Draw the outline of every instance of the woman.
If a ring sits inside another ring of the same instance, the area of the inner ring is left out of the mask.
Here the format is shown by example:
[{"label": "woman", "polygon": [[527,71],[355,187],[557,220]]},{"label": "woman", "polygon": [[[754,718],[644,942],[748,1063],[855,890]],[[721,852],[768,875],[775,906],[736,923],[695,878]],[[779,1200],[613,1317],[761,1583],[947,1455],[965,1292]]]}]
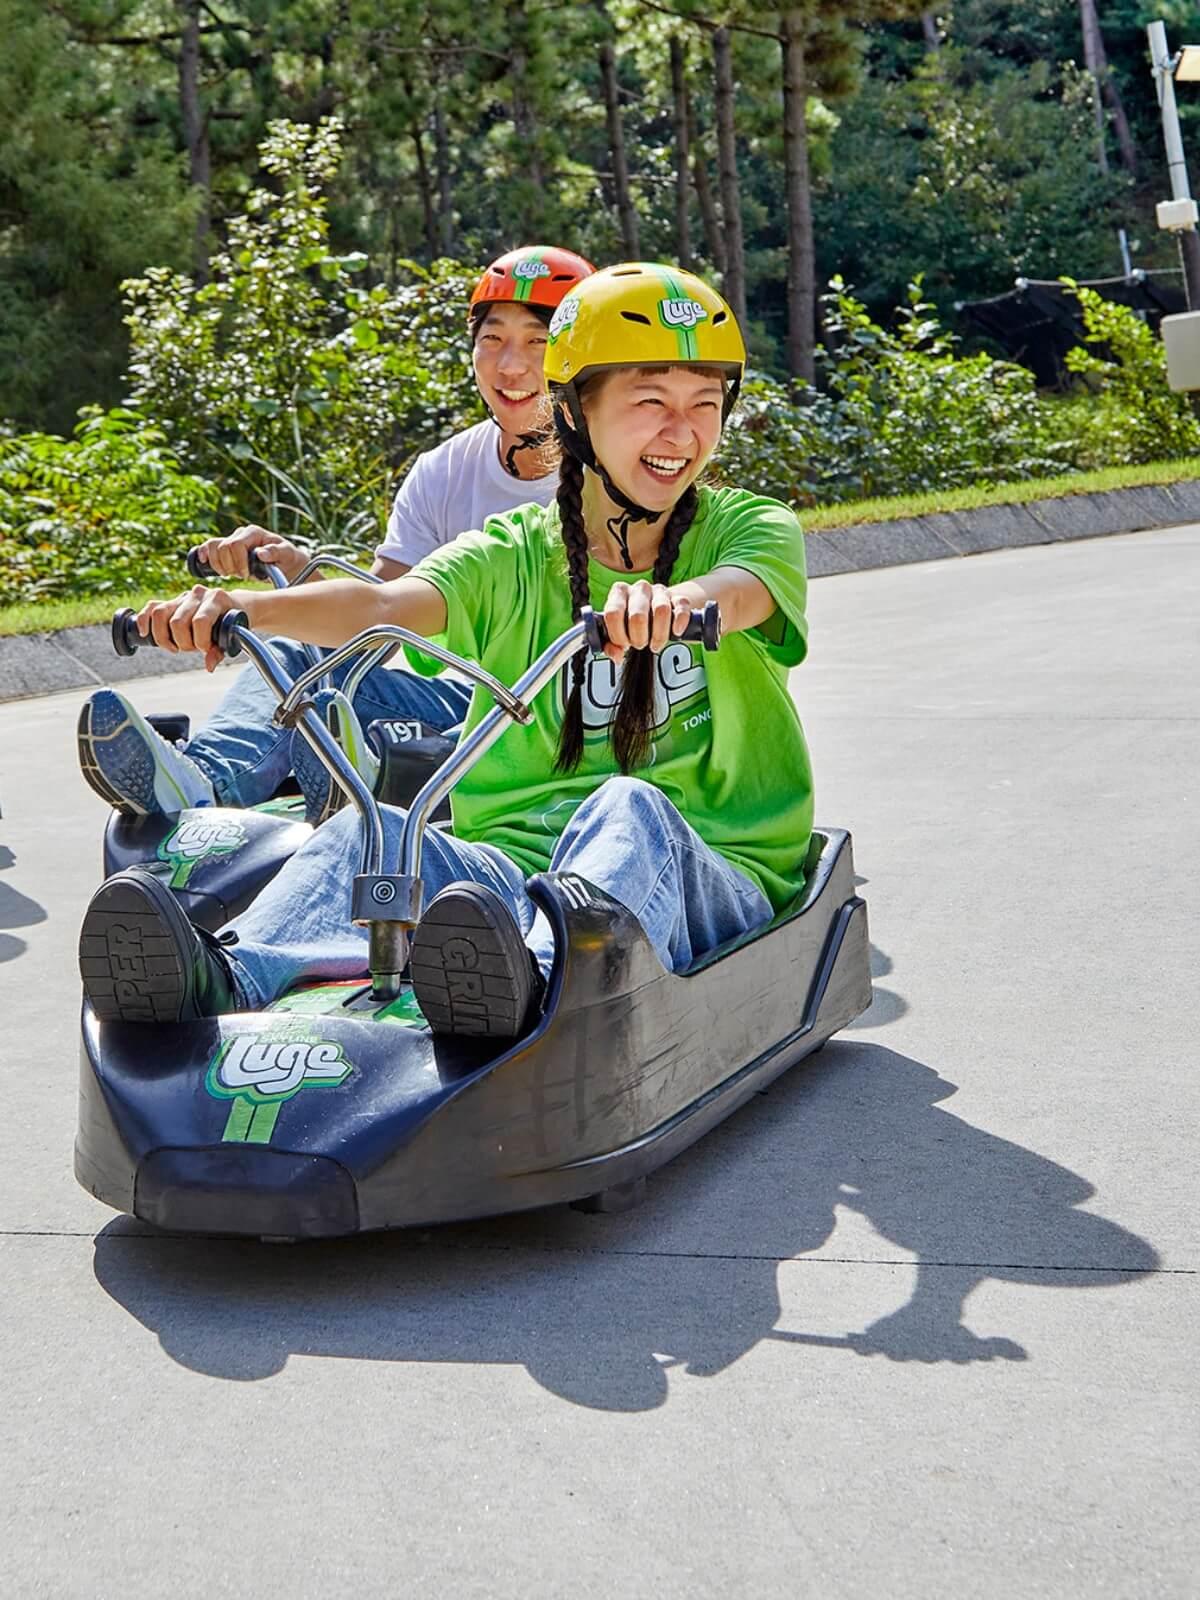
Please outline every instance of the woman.
[{"label": "woman", "polygon": [[[140,630],[217,660],[211,632],[225,610],[245,608],[252,624],[332,647],[367,626],[388,621],[440,640],[511,682],[590,604],[606,618],[609,659],[592,663],[581,650],[562,680],[536,698],[533,723],[510,729],[453,792],[454,833],[427,832],[422,865],[427,901],[410,959],[415,994],[434,1031],[518,1036],[534,1017],[554,953],[550,929],[525,892],[527,875],[549,868],[577,873],[631,909],[666,967],[677,970],[723,941],[763,925],[799,892],[812,821],[809,757],[785,677],[805,654],[804,542],[795,515],[781,503],[738,490],[695,488],[736,398],[745,345],[727,304],[697,277],[665,267],[632,263],[596,273],[567,295],[550,325],[546,370],[563,454],[556,507],[524,506],[428,556],[409,575],[374,589],[350,581],[270,594],[195,590],[143,608]],[[158,879],[136,867],[103,884],[87,912],[80,947],[85,988],[101,1017],[174,1020],[266,1005],[301,978],[353,978],[366,970],[366,931],[350,925],[347,899],[357,864],[357,818],[344,811],[322,827],[218,941],[196,933]],[[692,610],[713,599],[721,606],[725,638],[714,656],[679,640]],[[395,861],[402,813],[384,808],[389,860]],[[485,714],[488,698],[477,692],[467,723]]]},{"label": "woman", "polygon": [[[534,245],[508,252],[487,267],[472,290],[467,315],[473,373],[489,417],[417,457],[396,494],[385,540],[376,551],[372,572],[386,579],[403,575],[424,556],[490,516],[529,502],[552,503],[557,485],[554,459],[546,449],[543,365],[549,319],[567,292],[595,269],[581,257],[561,247]],[[83,776],[101,797],[127,814],[140,815],[213,805],[249,806],[270,799],[293,766],[305,798],[307,819],[317,825],[341,804],[342,795],[302,741],[274,722],[275,700],[269,688],[254,671],[239,675],[213,716],[181,750],[160,737],[125,696],[110,688],[100,689],[83,705],[77,740]],[[374,780],[376,760],[359,727],[376,718],[417,719],[438,730],[460,724],[469,704],[469,689],[451,678],[429,680],[381,667],[366,675],[355,694],[354,717],[340,692],[321,696],[320,712],[368,783]],[[276,533],[250,524],[202,546],[199,553],[222,577],[248,577],[250,555],[256,552],[292,580],[310,555]],[[272,641],[286,670],[296,676],[308,664],[299,645],[287,638]]]}]

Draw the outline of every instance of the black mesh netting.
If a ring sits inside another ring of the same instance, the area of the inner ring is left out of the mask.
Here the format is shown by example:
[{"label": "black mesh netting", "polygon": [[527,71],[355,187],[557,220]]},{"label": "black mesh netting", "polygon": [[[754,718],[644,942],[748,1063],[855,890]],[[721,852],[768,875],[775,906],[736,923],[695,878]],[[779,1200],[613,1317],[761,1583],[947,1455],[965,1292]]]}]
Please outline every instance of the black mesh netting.
[{"label": "black mesh netting", "polygon": [[[1032,370],[1040,387],[1060,388],[1068,376],[1064,358],[1070,349],[1085,342],[1082,316],[1077,299],[1068,287],[1058,281],[1018,279],[1016,289],[998,298],[959,304],[958,310],[965,319],[997,345],[1013,360]],[[1187,309],[1180,270],[1138,271],[1129,276],[1080,283],[1106,298],[1137,310],[1156,331],[1163,316]]]}]

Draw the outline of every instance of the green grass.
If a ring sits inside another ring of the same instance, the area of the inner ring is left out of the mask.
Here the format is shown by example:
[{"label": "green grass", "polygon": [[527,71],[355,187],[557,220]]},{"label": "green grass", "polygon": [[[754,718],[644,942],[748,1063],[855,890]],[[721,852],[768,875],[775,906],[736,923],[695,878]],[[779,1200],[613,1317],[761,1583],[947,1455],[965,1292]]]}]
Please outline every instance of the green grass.
[{"label": "green grass", "polygon": [[807,532],[825,531],[870,522],[879,522],[949,511],[967,510],[990,505],[1023,503],[1036,500],[1122,488],[1162,484],[1200,478],[1200,460],[1189,458],[1177,461],[1107,468],[1088,473],[1074,473],[1048,479],[1036,479],[845,503],[805,510],[800,515]]},{"label": "green grass", "polygon": [[[114,592],[95,597],[20,603],[0,608],[0,637],[54,631],[100,622],[109,622],[115,611],[123,607],[138,609],[148,601],[166,597],[162,587],[156,591]],[[237,586],[247,588],[258,588],[266,586],[242,580]]]},{"label": "green grass", "polygon": [[0,608],[0,636],[58,630],[101,621],[108,621],[116,610],[125,605],[138,609],[147,601],[160,596],[147,592],[134,594],[116,593],[99,597],[22,603]]},{"label": "green grass", "polygon": [[[846,503],[803,511],[801,518],[807,532],[829,531],[858,524],[894,520],[945,511],[967,510],[988,505],[1022,503],[1039,499],[1200,478],[1200,459],[1117,467],[1041,480],[1030,480]],[[156,592],[112,593],[101,597],[19,604],[0,608],[0,636],[51,631],[98,622],[107,622],[119,606],[138,608],[148,600],[160,597]]]}]

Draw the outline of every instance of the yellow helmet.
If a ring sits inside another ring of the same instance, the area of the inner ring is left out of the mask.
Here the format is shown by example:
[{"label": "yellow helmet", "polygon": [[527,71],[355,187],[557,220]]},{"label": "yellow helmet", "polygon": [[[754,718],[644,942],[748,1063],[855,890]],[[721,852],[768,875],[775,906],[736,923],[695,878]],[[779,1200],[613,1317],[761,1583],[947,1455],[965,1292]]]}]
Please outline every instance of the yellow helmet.
[{"label": "yellow helmet", "polygon": [[691,272],[658,263],[626,263],[600,270],[578,283],[560,302],[550,322],[544,370],[548,385],[572,392],[580,380],[601,368],[695,364],[722,369],[731,377],[725,405],[726,416],[736,398],[747,359],[744,342],[734,314],[720,294]]}]

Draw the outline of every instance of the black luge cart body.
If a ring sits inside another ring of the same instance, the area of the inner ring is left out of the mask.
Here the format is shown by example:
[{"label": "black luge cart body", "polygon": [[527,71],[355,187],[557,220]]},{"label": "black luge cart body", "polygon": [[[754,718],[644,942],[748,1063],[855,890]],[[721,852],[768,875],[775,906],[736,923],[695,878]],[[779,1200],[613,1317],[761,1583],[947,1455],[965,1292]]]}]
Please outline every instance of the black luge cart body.
[{"label": "black luge cart body", "polygon": [[[512,1045],[431,1035],[397,963],[396,932],[371,923],[373,982],[317,984],[292,991],[266,1010],[171,1025],[102,1022],[84,1005],[76,1174],[83,1186],[110,1206],[167,1229],[301,1239],[456,1220],[572,1202],[607,1211],[637,1201],[646,1177],[862,1012],[871,999],[865,905],[857,894],[849,835],[833,830],[814,833],[801,899],[765,929],[714,951],[683,973],[666,972],[637,922],[623,906],[575,874],[540,874],[528,887],[555,929],[556,956],[544,1013],[534,1032]],[[498,705],[415,802],[402,846],[401,873],[392,878],[366,859],[355,893],[390,884],[396,906],[418,889],[420,821],[513,711]],[[578,627],[543,658],[541,684],[579,641]],[[373,800],[341,774],[365,824]],[[532,668],[513,694],[530,696],[539,686]],[[305,712],[299,722],[318,749],[319,738]],[[262,645],[238,629],[251,652]]]}]

